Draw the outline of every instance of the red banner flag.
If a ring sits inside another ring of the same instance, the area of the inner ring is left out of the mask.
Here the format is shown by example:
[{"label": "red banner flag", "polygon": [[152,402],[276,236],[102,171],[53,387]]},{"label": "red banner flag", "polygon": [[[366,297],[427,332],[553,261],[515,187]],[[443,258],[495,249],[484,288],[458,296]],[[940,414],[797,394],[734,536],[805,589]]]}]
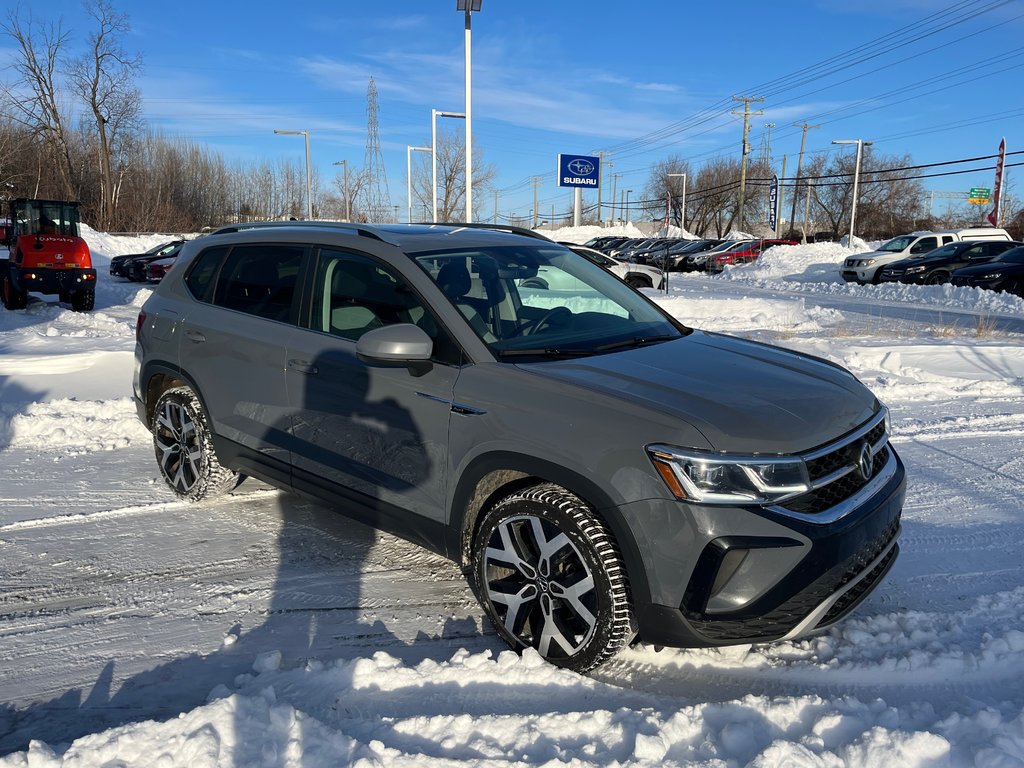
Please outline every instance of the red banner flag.
[{"label": "red banner flag", "polygon": [[1001,200],[1001,189],[1006,150],[1005,145],[1005,138],[1003,138],[1000,144],[999,151],[999,156],[997,161],[995,179],[993,194],[994,206],[987,219],[992,226],[999,227],[999,212]]}]

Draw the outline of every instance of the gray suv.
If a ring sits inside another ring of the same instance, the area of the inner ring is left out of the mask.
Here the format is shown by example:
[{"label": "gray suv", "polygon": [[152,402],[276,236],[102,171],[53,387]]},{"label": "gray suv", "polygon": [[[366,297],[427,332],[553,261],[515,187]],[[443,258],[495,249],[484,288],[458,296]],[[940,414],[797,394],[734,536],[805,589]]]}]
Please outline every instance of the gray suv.
[{"label": "gray suv", "polygon": [[[586,672],[635,640],[686,648],[791,639],[831,625],[852,610],[881,580],[895,559],[905,484],[903,464],[889,443],[888,412],[851,373],[827,361],[775,347],[687,328],[600,266],[549,240],[505,229],[460,225],[368,225],[286,222],[224,228],[185,245],[178,263],[146,302],[139,315],[134,390],[139,415],[152,431],[159,470],[174,494],[195,502],[229,491],[245,476],[316,496],[355,518],[419,543],[460,563],[499,635],[516,648],[532,647],[553,664]],[[555,291],[533,280],[539,272],[566,274]]]}]

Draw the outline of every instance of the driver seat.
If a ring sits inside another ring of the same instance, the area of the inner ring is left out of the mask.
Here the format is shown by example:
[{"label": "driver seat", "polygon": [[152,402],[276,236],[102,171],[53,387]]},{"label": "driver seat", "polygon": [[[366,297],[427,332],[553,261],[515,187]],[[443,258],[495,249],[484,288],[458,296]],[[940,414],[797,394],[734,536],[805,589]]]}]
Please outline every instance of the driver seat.
[{"label": "driver seat", "polygon": [[492,332],[485,318],[477,308],[469,300],[467,296],[472,287],[472,279],[468,269],[462,261],[449,261],[442,266],[435,280],[442,291],[464,316],[474,331],[486,342],[493,342],[498,339]]}]

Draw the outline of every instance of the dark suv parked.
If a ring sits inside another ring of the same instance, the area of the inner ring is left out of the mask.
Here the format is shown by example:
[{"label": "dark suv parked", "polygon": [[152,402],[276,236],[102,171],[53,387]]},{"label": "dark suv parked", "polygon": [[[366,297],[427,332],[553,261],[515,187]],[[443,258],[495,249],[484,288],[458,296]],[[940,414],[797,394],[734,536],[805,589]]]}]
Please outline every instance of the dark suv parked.
[{"label": "dark suv parked", "polygon": [[954,270],[974,264],[978,264],[993,260],[1006,251],[1021,245],[1021,243],[1003,240],[990,241],[962,241],[950,243],[922,255],[900,260],[885,266],[879,272],[879,282],[896,282],[933,285],[948,283]]},{"label": "dark suv parked", "polygon": [[[554,664],[582,671],[600,664],[636,638],[662,645],[713,646],[793,638],[831,625],[852,610],[880,581],[895,559],[905,484],[903,464],[889,443],[888,411],[848,371],[819,358],[683,326],[618,278],[562,246],[538,237],[470,225],[390,226],[285,222],[226,228],[186,245],[177,265],[148,298],[139,316],[134,389],[139,415],[152,430],[159,471],[177,496],[197,502],[233,488],[245,475],[317,496],[349,515],[412,539],[461,563],[497,633],[516,648],[533,647]],[[566,272],[565,291],[524,287],[539,270]]]}]

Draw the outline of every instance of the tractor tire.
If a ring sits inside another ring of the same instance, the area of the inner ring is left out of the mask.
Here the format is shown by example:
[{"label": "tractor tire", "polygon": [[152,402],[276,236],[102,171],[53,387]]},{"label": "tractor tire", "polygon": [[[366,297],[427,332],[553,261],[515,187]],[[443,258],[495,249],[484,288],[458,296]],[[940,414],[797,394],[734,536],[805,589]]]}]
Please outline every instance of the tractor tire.
[{"label": "tractor tire", "polygon": [[94,310],[95,300],[95,291],[79,291],[71,293],[69,302],[73,310],[77,312],[86,312]]},{"label": "tractor tire", "polygon": [[15,288],[9,274],[5,274],[2,279],[2,285],[0,285],[0,297],[5,308],[9,310],[17,310],[24,309],[27,305],[27,291]]}]

